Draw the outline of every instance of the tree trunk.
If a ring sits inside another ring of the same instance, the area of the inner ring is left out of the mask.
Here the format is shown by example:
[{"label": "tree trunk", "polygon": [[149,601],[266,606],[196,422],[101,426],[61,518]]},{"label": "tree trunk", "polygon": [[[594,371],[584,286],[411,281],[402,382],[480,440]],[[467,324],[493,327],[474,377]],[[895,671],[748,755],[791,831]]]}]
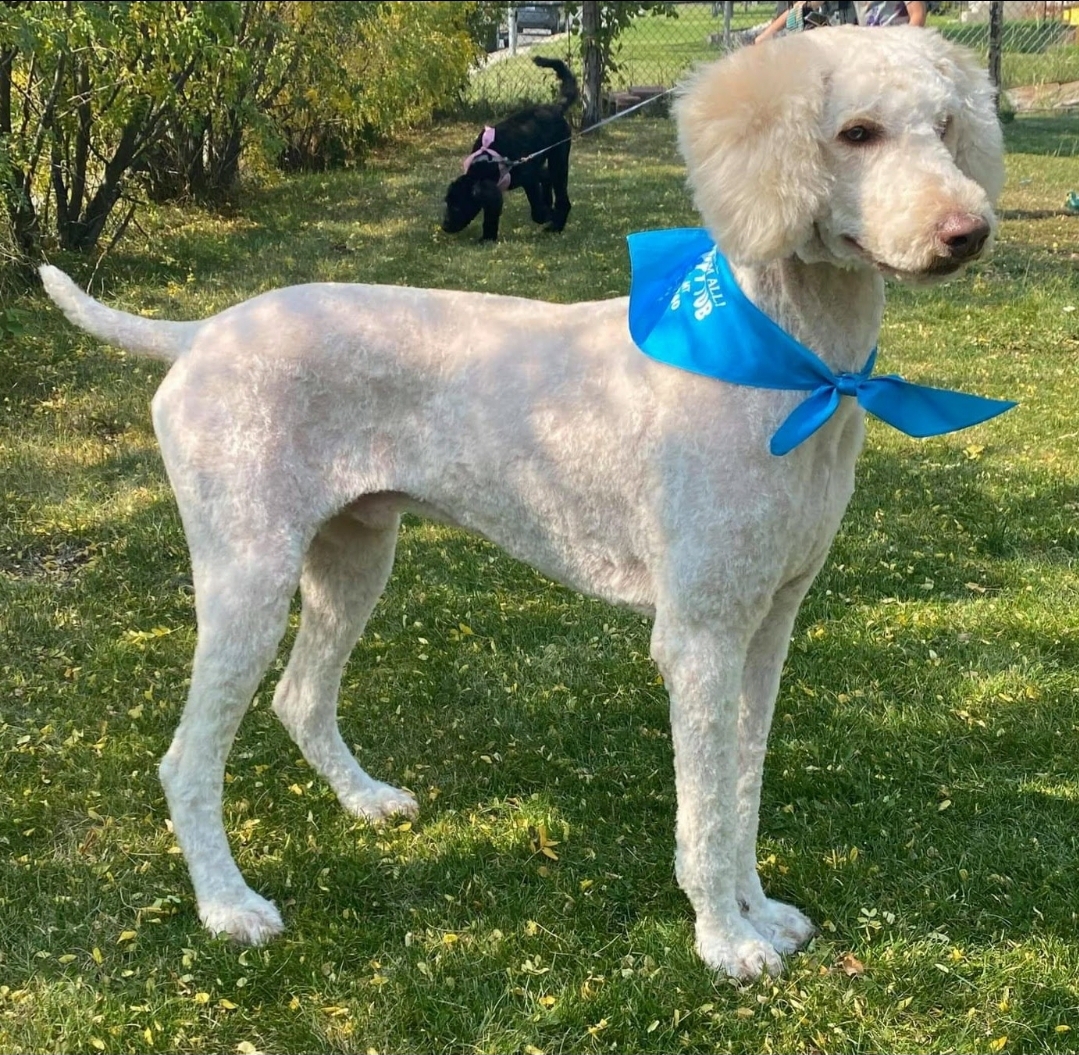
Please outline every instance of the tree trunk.
[{"label": "tree trunk", "polygon": [[586,129],[599,122],[602,117],[602,98],[603,64],[598,35],[600,23],[599,0],[584,0],[581,13],[582,17],[581,27],[584,83],[582,128]]},{"label": "tree trunk", "polygon": [[[13,242],[19,252],[29,259],[36,249],[39,229],[38,220],[32,199],[24,190],[27,183],[26,174],[11,163],[2,192]],[[0,50],[0,136],[10,137],[12,133],[12,72],[17,51],[13,47]]]},{"label": "tree trunk", "polygon": [[62,224],[58,211],[58,232],[63,249],[86,250],[92,248],[100,237],[109,215],[122,193],[122,181],[136,155],[141,131],[146,120],[135,115],[124,129],[113,156],[106,165],[102,182],[88,203],[84,215],[80,218],[70,214]]},{"label": "tree trunk", "polygon": [[239,183],[239,166],[242,149],[243,127],[242,119],[236,111],[229,111],[227,118],[227,134],[219,155],[219,166],[217,179],[218,189],[226,195],[234,191]]}]

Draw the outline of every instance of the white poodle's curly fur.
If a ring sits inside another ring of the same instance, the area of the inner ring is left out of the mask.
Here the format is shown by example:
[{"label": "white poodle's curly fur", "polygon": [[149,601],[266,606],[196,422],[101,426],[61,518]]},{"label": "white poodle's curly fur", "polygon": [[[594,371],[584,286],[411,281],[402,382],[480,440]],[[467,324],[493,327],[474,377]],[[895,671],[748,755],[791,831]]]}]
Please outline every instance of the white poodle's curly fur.
[{"label": "white poodle's curly fur", "polygon": [[[300,629],[273,707],[313,767],[329,781],[346,810],[373,820],[418,809],[414,797],[365,774],[336,728],[341,671],[390,574],[400,514],[408,509],[481,533],[547,574],[597,596],[655,616],[652,651],[670,693],[677,801],[677,877],[696,911],[697,948],[708,965],[741,978],[772,971],[814,931],[797,909],[767,898],[758,879],[755,851],[762,766],[780,674],[798,606],[825,558],[853,489],[864,415],[849,397],[827,425],[786,457],[771,456],[767,441],[803,394],[736,387],[653,362],[629,339],[626,299],[561,306],[485,294],[359,285],[316,284],[271,291],[201,322],[167,323],[125,315],[84,296],[60,271],[45,267],[45,287],[71,320],[107,342],[174,362],[153,401],[153,421],[190,546],[199,630],[188,703],[161,770],[177,839],[188,862],[202,920],[211,931],[259,943],[283,928],[276,907],[247,887],[229,851],[220,808],[225,761],[236,729],[280,642],[297,585],[304,602]],[[676,105],[679,135],[696,204],[751,300],[838,372],[861,368],[878,337],[885,276],[919,280],[937,277],[980,255],[995,221],[991,205],[1002,185],[1002,150],[990,83],[970,57],[929,30],[847,28],[814,31],[742,51],[697,73]]]}]

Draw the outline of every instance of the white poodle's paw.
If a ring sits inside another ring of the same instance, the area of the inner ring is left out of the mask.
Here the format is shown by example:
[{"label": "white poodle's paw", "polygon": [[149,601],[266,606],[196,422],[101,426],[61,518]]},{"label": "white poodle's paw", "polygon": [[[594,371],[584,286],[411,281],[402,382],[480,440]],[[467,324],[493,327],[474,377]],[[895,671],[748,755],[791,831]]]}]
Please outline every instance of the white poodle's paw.
[{"label": "white poodle's paw", "polygon": [[418,813],[418,804],[415,798],[407,792],[387,784],[375,781],[371,786],[360,789],[356,789],[340,797],[341,804],[347,811],[374,824],[378,824],[396,816],[404,816],[413,819]]},{"label": "white poodle's paw", "polygon": [[731,929],[697,923],[696,932],[696,946],[698,954],[707,965],[732,977],[741,980],[753,980],[765,972],[773,976],[779,975],[784,967],[778,951],[754,928],[741,920]]},{"label": "white poodle's paw", "polygon": [[748,909],[742,914],[764,938],[781,954],[791,953],[808,943],[817,931],[812,921],[795,907],[777,900],[765,898],[763,902]]},{"label": "white poodle's paw", "polygon": [[276,906],[249,889],[238,899],[226,902],[218,899],[199,904],[199,915],[206,928],[214,935],[224,935],[242,944],[260,945],[281,933],[285,927]]}]

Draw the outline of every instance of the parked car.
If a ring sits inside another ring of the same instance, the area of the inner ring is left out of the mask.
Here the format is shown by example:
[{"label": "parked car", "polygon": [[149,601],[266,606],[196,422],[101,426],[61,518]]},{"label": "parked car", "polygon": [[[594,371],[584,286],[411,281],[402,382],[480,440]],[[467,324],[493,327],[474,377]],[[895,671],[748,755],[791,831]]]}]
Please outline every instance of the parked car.
[{"label": "parked car", "polygon": [[515,11],[516,24],[518,31],[542,31],[551,34],[564,31],[566,27],[566,19],[561,4],[557,3],[520,4]]}]

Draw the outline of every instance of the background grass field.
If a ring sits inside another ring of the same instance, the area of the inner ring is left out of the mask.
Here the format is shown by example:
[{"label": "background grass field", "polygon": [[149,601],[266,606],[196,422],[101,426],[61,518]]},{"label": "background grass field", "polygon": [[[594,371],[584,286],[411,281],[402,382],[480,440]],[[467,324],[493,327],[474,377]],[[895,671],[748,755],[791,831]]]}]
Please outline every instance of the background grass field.
[{"label": "background grass field", "polygon": [[[39,298],[19,302],[27,332],[0,349],[0,759],[0,1051],[963,1051],[1068,1052],[1079,1046],[1079,503],[1076,369],[1079,358],[1079,221],[1060,208],[1076,180],[1079,120],[1015,121],[996,257],[949,287],[893,290],[881,343],[881,369],[1022,401],[1019,409],[981,428],[920,444],[872,423],[851,513],[796,626],[766,772],[760,865],[770,890],[808,910],[823,932],[780,978],[740,987],[713,976],[693,955],[690,910],[672,878],[674,799],[665,694],[648,656],[648,624],[562,589],[478,540],[412,520],[404,530],[392,584],[344,676],[344,734],[373,774],[412,788],[423,804],[419,820],[378,832],[345,816],[269,713],[270,677],[243,725],[229,764],[225,823],[247,879],[282,908],[289,930],[266,949],[244,951],[201,932],[155,770],[180,713],[195,635],[185,545],[149,427],[148,401],[163,371],[76,334]],[[111,303],[160,316],[198,317],[272,286],[320,278],[534,293],[556,302],[623,295],[629,284],[623,236],[634,229],[695,223],[668,123],[634,118],[574,147],[571,221],[560,238],[532,228],[523,199],[511,195],[496,247],[437,231],[440,195],[475,133],[462,124],[397,145],[363,171],[267,185],[235,216],[163,209],[100,265],[93,288]],[[57,259],[86,282],[87,262]]]}]

